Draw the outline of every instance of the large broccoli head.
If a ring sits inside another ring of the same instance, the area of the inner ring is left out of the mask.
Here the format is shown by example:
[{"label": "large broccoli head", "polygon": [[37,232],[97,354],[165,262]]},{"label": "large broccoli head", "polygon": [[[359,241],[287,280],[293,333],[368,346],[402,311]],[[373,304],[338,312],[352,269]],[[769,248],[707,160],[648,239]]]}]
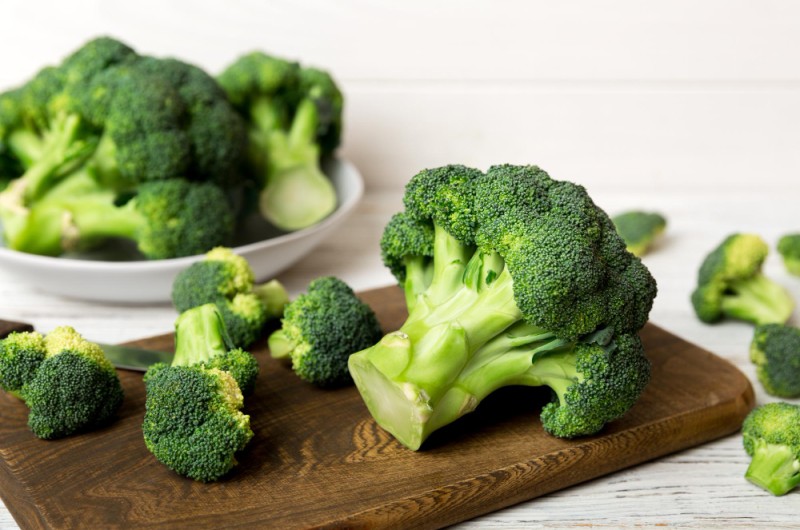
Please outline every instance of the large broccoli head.
[{"label": "large broccoli head", "polygon": [[350,371],[374,418],[407,446],[416,450],[430,433],[474,409],[484,397],[499,387],[515,384],[551,386],[557,399],[543,410],[542,419],[549,432],[566,438],[595,432],[633,406],[649,378],[649,366],[636,333],[646,322],[656,291],[655,281],[640,260],[627,251],[608,216],[596,206],[581,186],[552,179],[539,167],[502,165],[491,167],[487,173],[461,166],[448,166],[421,172],[409,181],[404,199],[405,212],[394,217],[385,230],[381,245],[384,259],[405,290],[410,313],[406,323],[375,346],[350,357]]}]

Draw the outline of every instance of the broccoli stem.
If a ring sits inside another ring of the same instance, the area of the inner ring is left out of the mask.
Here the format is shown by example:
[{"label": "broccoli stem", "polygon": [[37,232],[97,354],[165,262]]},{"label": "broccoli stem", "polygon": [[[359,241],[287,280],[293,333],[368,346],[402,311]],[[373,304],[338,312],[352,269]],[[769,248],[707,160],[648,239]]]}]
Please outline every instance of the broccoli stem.
[{"label": "broccoli stem", "polygon": [[271,357],[278,359],[286,359],[290,357],[290,353],[295,348],[295,343],[291,341],[283,329],[279,329],[271,334],[268,339],[268,346]]},{"label": "broccoli stem", "polygon": [[406,275],[403,285],[408,311],[412,311],[418,296],[424,292],[430,286],[433,274],[433,268],[430,263],[429,259],[423,256],[406,256],[404,260]]},{"label": "broccoli stem", "polygon": [[182,312],[175,323],[175,353],[171,366],[190,366],[208,361],[218,355],[222,355],[233,348],[230,338],[227,334],[223,318],[215,304],[207,304]]},{"label": "broccoli stem", "polygon": [[[287,230],[295,230],[307,227],[323,219],[336,208],[337,200],[336,193],[331,182],[322,172],[319,166],[319,149],[314,136],[317,125],[317,109],[311,100],[304,100],[298,107],[290,128],[288,132],[278,129],[273,130],[264,136],[268,161],[266,184],[261,193],[259,205],[263,216],[278,227]],[[267,122],[274,118],[275,112],[262,111],[268,116],[263,118]]]},{"label": "broccoli stem", "polygon": [[15,157],[19,159],[25,169],[30,168],[42,155],[43,147],[41,138],[32,131],[27,129],[16,129],[8,136],[7,143],[9,148]]},{"label": "broccoli stem", "polygon": [[289,296],[284,286],[277,280],[273,279],[266,283],[255,286],[252,291],[260,300],[266,311],[267,319],[279,318],[283,315],[285,306],[289,303]]},{"label": "broccoli stem", "polygon": [[759,439],[754,452],[753,458],[745,476],[749,481],[777,496],[785,494],[800,484],[800,463],[789,447],[781,444],[771,444]]},{"label": "broccoli stem", "polygon": [[723,312],[733,317],[753,322],[757,324],[780,323],[785,323],[791,315],[793,308],[793,301],[789,295],[783,287],[769,279],[761,273],[757,274],[747,279],[738,281],[731,285],[731,293],[723,295],[721,308]]}]

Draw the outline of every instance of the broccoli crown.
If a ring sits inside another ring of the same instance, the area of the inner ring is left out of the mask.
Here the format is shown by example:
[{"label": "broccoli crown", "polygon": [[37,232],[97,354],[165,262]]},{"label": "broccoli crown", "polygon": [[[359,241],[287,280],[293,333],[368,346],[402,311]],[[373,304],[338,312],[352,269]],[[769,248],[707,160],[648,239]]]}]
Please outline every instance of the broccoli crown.
[{"label": "broccoli crown", "polygon": [[781,237],[778,242],[777,249],[781,256],[788,271],[792,274],[800,276],[800,234],[788,234]]},{"label": "broccoli crown", "polygon": [[769,250],[768,246],[759,236],[751,234],[731,234],[705,258],[699,270],[697,287],[692,294],[691,300],[697,316],[704,322],[713,323],[727,316],[752,322],[756,324],[777,323],[786,323],[794,307],[794,302],[783,288],[762,274],[761,269]]},{"label": "broccoli crown", "polygon": [[281,330],[276,331],[270,338],[269,344],[273,356],[280,357],[290,356],[294,372],[302,379],[321,387],[332,387],[344,385],[351,381],[347,366],[350,354],[372,345],[380,339],[382,333],[376,317],[368,305],[358,299],[353,291],[346,283],[335,277],[322,277],[311,282],[306,293],[299,296],[285,307]]},{"label": "broccoli crown", "polygon": [[800,329],[785,325],[775,324],[765,324],[756,327],[750,349],[750,359],[756,366],[757,376],[766,391],[773,396],[792,398],[800,396]]},{"label": "broccoli crown", "polygon": [[258,205],[263,217],[279,228],[285,230],[298,230],[317,223],[331,213],[337,206],[336,190],[320,168],[320,156],[331,153],[338,144],[341,136],[342,94],[328,73],[313,69],[302,69],[295,63],[269,56],[260,52],[254,52],[241,57],[227,68],[218,78],[229,99],[245,120],[248,128],[248,141],[247,158],[251,181],[260,187]]},{"label": "broccoli crown", "polygon": [[0,342],[0,387],[20,397],[20,392],[24,385],[32,379],[45,357],[44,337],[36,332],[16,332],[10,334]]},{"label": "broccoli crown", "polygon": [[145,445],[158,461],[181,475],[203,482],[217,481],[237,464],[234,454],[243,449],[253,436],[249,417],[241,412],[243,401],[242,393],[235,380],[227,371],[199,366],[166,366],[162,364],[151,367],[145,376],[146,394],[146,409],[143,426]]},{"label": "broccoli crown", "polygon": [[614,224],[617,231],[624,241],[629,251],[637,256],[641,256],[646,253],[652,243],[666,229],[666,220],[661,214],[653,212],[635,211],[630,211],[616,215],[611,219]]},{"label": "broccoli crown", "polygon": [[198,366],[210,369],[219,369],[229,372],[234,378],[244,395],[252,393],[259,370],[257,361],[250,353],[235,347],[227,328],[222,314],[216,304],[211,303],[188,309],[180,314],[175,324],[175,355],[171,366]]},{"label": "broccoli crown", "polygon": [[549,432],[564,437],[592,434],[627,411],[638,398],[649,378],[650,367],[636,333],[645,324],[656,293],[656,283],[641,260],[629,253],[607,215],[595,205],[582,186],[552,179],[537,166],[493,166],[486,172],[454,165],[422,171],[410,180],[404,197],[405,211],[391,219],[380,242],[384,259],[405,290],[410,316],[399,330],[385,336],[379,343],[350,357],[349,369],[374,418],[408,447],[416,450],[431,432],[473,410],[486,395],[503,386],[518,384],[551,386],[558,399],[544,408],[541,419]]},{"label": "broccoli crown", "polygon": [[183,312],[191,308],[210,303],[216,304],[221,312],[227,329],[234,344],[240,347],[247,347],[258,339],[267,318],[266,308],[260,297],[253,292],[254,275],[247,261],[227,248],[219,247],[208,252],[205,259],[194,264],[179,273],[173,283],[172,296],[173,303],[179,312]]},{"label": "broccoli crown", "polygon": [[0,354],[0,375],[4,389],[11,391],[22,398],[30,409],[28,423],[33,433],[40,438],[51,439],[63,437],[105,423],[113,417],[122,402],[123,393],[117,374],[99,346],[84,339],[71,327],[63,326],[55,329],[45,337],[35,333],[10,334],[2,343]]},{"label": "broccoli crown", "polygon": [[[557,399],[552,401],[543,408],[541,418],[544,428],[553,435],[568,438],[598,432],[606,423],[619,417],[631,408],[648,383],[650,375],[650,363],[644,355],[640,339],[635,333],[617,336],[614,341],[606,345],[591,343],[579,343],[567,354],[554,353],[552,358],[542,363],[534,362],[532,371],[537,374],[555,361],[561,368],[574,366],[573,376],[562,382],[549,380],[545,383],[553,389]],[[566,384],[566,391],[558,392]]]},{"label": "broccoli crown", "polygon": [[763,405],[750,412],[742,425],[743,442],[746,452],[753,458],[746,474],[747,479],[775,495],[783,495],[800,484],[800,406],[787,403],[774,402]]}]

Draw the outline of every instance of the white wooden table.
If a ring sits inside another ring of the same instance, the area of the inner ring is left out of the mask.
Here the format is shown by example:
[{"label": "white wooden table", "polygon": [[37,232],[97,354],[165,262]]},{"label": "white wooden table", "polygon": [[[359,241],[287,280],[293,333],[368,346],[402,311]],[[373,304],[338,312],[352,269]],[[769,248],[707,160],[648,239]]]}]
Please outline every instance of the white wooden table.
[{"label": "white wooden table", "polygon": [[[295,294],[317,275],[336,274],[358,289],[387,285],[393,280],[381,264],[376,246],[384,223],[399,207],[403,184],[420,168],[458,162],[483,168],[495,163],[538,163],[556,177],[582,183],[609,213],[637,207],[663,211],[670,223],[666,239],[645,261],[659,281],[660,292],[651,316],[655,323],[734,362],[752,379],[754,372],[746,356],[752,328],[736,322],[707,327],[696,320],[687,301],[701,260],[724,236],[735,231],[758,232],[773,245],[781,233],[800,230],[800,4],[789,0],[671,0],[550,1],[544,0],[404,0],[187,1],[6,0],[0,18],[0,89],[14,85],[91,37],[110,33],[146,53],[177,56],[216,72],[242,52],[258,48],[333,70],[347,97],[344,153],[364,172],[369,194],[341,232],[321,246],[314,256],[279,276]],[[681,526],[686,527],[798,527],[800,491],[775,499],[742,479],[748,460],[736,435],[466,522],[463,527]],[[175,314],[170,306],[110,306],[57,298],[15,281],[0,271],[0,317],[31,322],[43,331],[66,322],[100,341],[121,341],[170,331]],[[800,278],[789,277],[774,254],[765,269],[800,301]],[[0,508],[0,529],[16,527],[8,512]],[[755,383],[759,403],[768,399]]]}]

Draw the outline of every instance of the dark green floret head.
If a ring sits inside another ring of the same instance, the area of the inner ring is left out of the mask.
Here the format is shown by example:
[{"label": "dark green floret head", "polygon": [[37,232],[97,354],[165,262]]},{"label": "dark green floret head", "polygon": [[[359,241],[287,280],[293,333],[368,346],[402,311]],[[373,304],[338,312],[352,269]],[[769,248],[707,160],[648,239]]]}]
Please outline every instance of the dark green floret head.
[{"label": "dark green floret head", "polygon": [[16,332],[10,334],[0,342],[0,388],[21,398],[20,392],[24,385],[32,379],[46,356],[44,337],[36,332]]},{"label": "dark green floret head", "polygon": [[249,417],[241,412],[243,401],[242,393],[234,378],[226,371],[195,366],[167,366],[152,367],[145,378],[146,390],[145,414],[143,428],[145,445],[157,460],[179,474],[198,481],[207,482],[219,480],[237,464],[235,454],[243,449],[253,436]]},{"label": "dark green floret head", "polygon": [[752,234],[734,234],[729,236],[705,258],[699,270],[697,287],[692,294],[691,301],[699,319],[709,324],[727,317],[748,321],[756,324],[785,323],[789,318],[794,308],[794,302],[785,289],[764,275],[761,270],[769,250],[768,245],[759,236]]},{"label": "dark green floret head", "polygon": [[747,416],[742,427],[744,448],[752,459],[745,476],[749,481],[776,496],[784,495],[800,484],[800,406],[792,404],[776,402],[766,404],[756,408]]},{"label": "dark green floret head", "polygon": [[269,345],[273,358],[291,358],[293,370],[301,379],[321,387],[335,387],[350,383],[351,379],[346,365],[350,354],[372,345],[380,339],[382,333],[374,313],[367,304],[359,300],[347,284],[335,277],[322,277],[311,282],[306,293],[299,296],[287,305],[282,322],[282,329],[275,332],[270,336]]},{"label": "dark green floret head", "polygon": [[756,327],[750,349],[750,359],[756,366],[757,376],[767,393],[777,397],[790,398],[800,397],[800,329],[791,326],[778,324],[765,324]]},{"label": "dark green floret head", "polygon": [[778,242],[777,249],[783,259],[787,271],[796,276],[800,276],[800,234],[788,234],[781,237]]},{"label": "dark green floret head", "polygon": [[30,410],[28,424],[35,435],[44,439],[59,438],[107,423],[115,414],[122,402],[123,392],[116,372],[99,346],[84,339],[71,327],[61,326],[48,333],[44,340],[46,356],[31,379],[24,386],[21,393]]}]

